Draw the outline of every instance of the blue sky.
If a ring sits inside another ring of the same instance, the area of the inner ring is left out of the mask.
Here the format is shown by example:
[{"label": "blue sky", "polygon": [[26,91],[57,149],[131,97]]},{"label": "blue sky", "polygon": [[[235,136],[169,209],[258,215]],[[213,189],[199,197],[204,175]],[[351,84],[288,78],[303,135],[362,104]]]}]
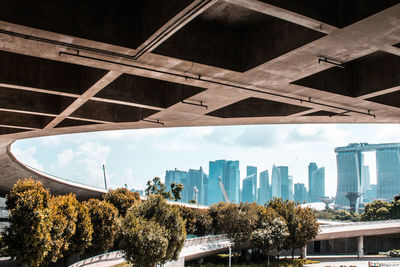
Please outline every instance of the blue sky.
[{"label": "blue sky", "polygon": [[[23,162],[33,167],[54,175],[83,183],[103,187],[102,163],[106,165],[109,187],[120,187],[127,183],[129,188],[144,189],[146,182],[156,176],[164,178],[166,170],[177,168],[181,170],[198,169],[201,165],[208,174],[208,161],[220,159],[239,160],[241,178],[245,177],[246,165],[258,166],[258,172],[268,169],[270,173],[273,164],[289,166],[289,174],[294,176],[294,183],[307,183],[307,167],[310,162],[316,162],[318,166],[325,166],[326,180],[326,194],[332,196],[336,193],[336,160],[333,148],[355,142],[379,143],[390,142],[400,142],[400,126],[392,124],[312,124],[290,125],[261,125],[148,129],[136,130],[124,130],[44,137],[16,141],[12,147],[12,152]],[[375,157],[373,153],[366,153],[366,164],[370,166],[372,180],[375,181]]]}]

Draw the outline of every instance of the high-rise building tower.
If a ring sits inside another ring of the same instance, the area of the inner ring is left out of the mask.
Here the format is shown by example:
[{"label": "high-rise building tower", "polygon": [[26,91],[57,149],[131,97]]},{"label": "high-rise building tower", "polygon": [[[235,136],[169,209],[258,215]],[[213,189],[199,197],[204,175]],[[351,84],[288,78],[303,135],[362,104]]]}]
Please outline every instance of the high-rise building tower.
[{"label": "high-rise building tower", "polygon": [[312,173],[316,171],[318,168],[316,163],[312,162],[308,164],[308,202],[311,202],[312,188]]},{"label": "high-rise building tower", "polygon": [[365,165],[362,167],[361,182],[361,195],[360,200],[362,203],[366,203],[369,202],[368,199],[367,193],[368,189],[370,186],[370,175],[369,166]]},{"label": "high-rise building tower", "polygon": [[289,181],[288,166],[279,166],[281,182],[281,196],[283,200],[288,200],[289,198]]},{"label": "high-rise building tower", "polygon": [[219,184],[219,177],[221,180],[227,193],[230,202],[238,203],[240,196],[239,197],[240,189],[240,180],[239,161],[215,160],[217,161],[209,161],[209,171],[207,200],[207,204],[210,205],[224,200]]},{"label": "high-rise building tower", "polygon": [[294,186],[294,201],[301,203],[307,201],[307,191],[304,184],[302,183],[296,183]]},{"label": "high-rise building tower", "polygon": [[243,179],[242,192],[242,197],[241,201],[244,202],[252,203],[254,201],[254,197],[255,192],[253,184],[254,184],[253,179],[254,181],[255,174],[253,174]]},{"label": "high-rise building tower", "polygon": [[288,199],[290,200],[294,200],[293,183],[293,176],[289,176],[288,179]]},{"label": "high-rise building tower", "polygon": [[258,201],[257,201],[259,205],[263,205],[268,201],[271,199],[271,189],[269,183],[269,175],[268,170],[264,170],[266,171],[260,172],[259,188],[258,195]]},{"label": "high-rise building tower", "polygon": [[204,173],[202,168],[201,166],[199,170],[189,169],[188,174],[188,199],[191,200],[195,200],[197,194],[197,203],[202,204],[204,204]]},{"label": "high-rise building tower", "polygon": [[323,197],[325,196],[325,169],[326,168],[322,167],[314,171],[311,175],[311,186],[312,190],[311,195],[311,202],[320,202]]},{"label": "high-rise building tower", "polygon": [[280,198],[281,196],[281,179],[280,170],[277,166],[273,165],[271,179],[272,197]]},{"label": "high-rise building tower", "polygon": [[188,174],[186,171],[182,171],[178,170],[175,167],[175,170],[168,170],[166,171],[165,180],[165,185],[167,186],[167,190],[171,190],[171,184],[173,183],[177,184],[181,183],[184,187],[183,191],[181,193],[181,198],[180,202],[187,202],[189,201],[188,196],[189,198],[188,192],[189,194],[188,185]]},{"label": "high-rise building tower", "polygon": [[[257,167],[251,166],[247,166],[246,171],[246,177],[249,178],[251,177],[252,186],[251,191],[251,198],[249,202],[253,202],[257,201]],[[245,202],[244,200],[241,201]],[[244,191],[244,188],[243,189]]]},{"label": "high-rise building tower", "polygon": [[388,201],[393,200],[393,197],[400,194],[400,158],[399,147],[395,148],[381,148],[376,150],[376,158],[377,180],[377,197],[388,200]]}]

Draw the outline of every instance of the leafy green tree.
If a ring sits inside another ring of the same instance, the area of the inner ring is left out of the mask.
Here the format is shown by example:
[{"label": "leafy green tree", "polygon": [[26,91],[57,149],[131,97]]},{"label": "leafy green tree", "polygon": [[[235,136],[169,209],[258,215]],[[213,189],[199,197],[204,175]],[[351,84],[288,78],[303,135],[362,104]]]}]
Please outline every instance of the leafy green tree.
[{"label": "leafy green tree", "polygon": [[62,258],[69,248],[70,242],[70,238],[75,234],[76,226],[77,215],[76,204],[77,201],[74,194],[69,194],[67,195],[52,197],[50,204],[52,211],[52,217],[53,223],[51,231],[51,250],[47,256],[47,260],[51,262],[56,262],[60,258]]},{"label": "leafy green tree", "polygon": [[118,188],[114,190],[110,189],[104,196],[104,200],[105,200],[114,205],[117,209],[122,217],[124,217],[127,211],[135,202],[140,201],[140,194],[136,192],[132,192],[128,190],[125,188]]},{"label": "leafy green tree", "polygon": [[390,204],[392,205],[390,211],[390,218],[393,219],[400,219],[400,200],[395,200],[397,201],[394,201]]},{"label": "leafy green tree", "polygon": [[273,210],[270,208],[266,208],[260,217],[260,222],[256,230],[253,231],[250,236],[250,240],[252,244],[260,249],[267,254],[268,258],[268,266],[269,264],[269,259],[270,255],[274,256],[278,255],[282,248],[284,243],[288,237],[289,233],[284,219],[280,216]]},{"label": "leafy green tree", "polygon": [[195,226],[194,235],[199,236],[205,236],[212,233],[212,219],[208,212],[208,210],[204,209],[195,209],[194,211],[193,209],[195,220]]},{"label": "leafy green tree", "polygon": [[76,228],[75,233],[70,239],[70,244],[68,253],[71,254],[78,253],[76,254],[81,254],[90,247],[92,239],[93,231],[93,227],[90,216],[88,206],[77,201],[74,203],[77,213]]},{"label": "leafy green tree", "polygon": [[260,207],[253,203],[252,204],[246,203],[242,203],[238,205],[233,203],[227,203],[221,202],[210,206],[210,214],[213,219],[213,226],[217,233],[223,233],[227,235],[235,244],[235,248],[238,249],[242,243],[247,242],[251,234],[259,223],[259,209]]},{"label": "leafy green tree", "polygon": [[150,179],[147,183],[147,187],[145,190],[147,196],[152,195],[161,195],[163,198],[177,201],[181,199],[181,193],[185,187],[181,184],[177,184],[173,183],[171,185],[171,191],[167,191],[167,188],[164,183],[162,183],[159,177],[155,177],[152,181]]},{"label": "leafy green tree", "polygon": [[178,208],[180,215],[184,220],[185,221],[185,225],[186,233],[192,235],[196,234],[195,233],[196,225],[196,220],[195,213],[194,209],[183,206],[178,206]]},{"label": "leafy green tree", "polygon": [[387,220],[391,218],[391,212],[393,205],[390,203],[386,201],[382,200],[376,200],[370,203],[369,203],[365,206],[364,211],[361,215],[361,220],[366,221]]},{"label": "leafy green tree", "polygon": [[327,210],[315,212],[318,219],[338,220],[341,221],[350,221],[354,222],[356,221],[360,221],[360,217],[359,213],[351,213],[345,210],[336,210],[331,209]]},{"label": "leafy green tree", "polygon": [[127,216],[122,220],[123,238],[122,247],[124,251],[126,260],[131,263],[134,267],[139,266],[153,266],[157,263],[163,262],[165,260],[168,246],[167,230],[154,220],[148,220],[142,217],[138,217],[134,212],[128,212]]},{"label": "leafy green tree", "polygon": [[98,254],[106,252],[113,244],[117,229],[118,210],[114,206],[108,202],[104,200],[103,201],[96,199],[91,199],[85,203],[88,208],[93,228],[92,243],[87,252],[91,254]]},{"label": "leafy green tree", "polygon": [[19,264],[26,264],[32,267],[38,267],[46,263],[45,260],[51,249],[51,238],[52,220],[51,216],[52,212],[50,206],[51,196],[48,190],[43,188],[42,183],[29,179],[24,179],[18,181],[7,196],[6,204],[7,208],[10,212],[10,224],[7,228],[3,237],[4,241],[7,245],[6,250],[7,255],[15,259]]},{"label": "leafy green tree", "polygon": [[285,219],[288,228],[289,236],[284,244],[284,249],[292,249],[292,258],[294,258],[294,252],[295,248],[301,248],[303,247],[318,234],[319,229],[319,225],[317,221],[316,217],[312,209],[308,208],[303,208],[297,203],[289,200],[283,201],[279,198],[275,198],[269,202],[267,206],[273,209],[281,216]]},{"label": "leafy green tree", "polygon": [[[165,233],[162,235],[158,234],[161,241],[163,243],[163,236],[167,241],[167,247],[165,252],[165,256],[158,258],[155,263],[164,263],[171,260],[177,260],[186,238],[185,223],[180,215],[177,207],[169,205],[163,197],[159,195],[150,195],[147,200],[140,203],[136,203],[128,212],[126,218],[122,224],[124,239],[122,243],[124,252],[133,253],[138,250],[138,254],[132,254],[129,256],[132,260],[135,256],[136,258],[135,262],[142,262],[139,258],[143,255],[140,253],[141,247],[149,242],[151,248],[157,237],[149,237],[149,240],[141,236],[139,229],[142,229],[144,226],[136,222],[133,218],[137,218],[144,223],[151,222],[158,225],[161,230],[155,230],[153,231]],[[162,255],[161,251],[155,250],[157,251],[148,251],[148,253],[156,255]],[[146,229],[141,232],[145,232],[151,234],[150,229]],[[135,234],[137,230],[140,234]],[[140,226],[142,228],[136,228]]]},{"label": "leafy green tree", "polygon": [[171,185],[171,192],[174,200],[177,201],[181,199],[181,192],[183,191],[184,187],[181,183],[177,184],[173,183]]}]

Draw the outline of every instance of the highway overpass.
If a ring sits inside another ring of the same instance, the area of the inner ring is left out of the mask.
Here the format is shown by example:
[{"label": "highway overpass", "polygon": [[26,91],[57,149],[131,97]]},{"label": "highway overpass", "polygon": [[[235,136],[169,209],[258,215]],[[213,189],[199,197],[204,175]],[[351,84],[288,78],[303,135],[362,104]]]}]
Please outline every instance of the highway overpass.
[{"label": "highway overpass", "polygon": [[37,174],[16,162],[8,153],[9,144],[18,139],[52,135],[105,130],[165,127],[286,123],[400,123],[400,0],[365,1],[361,0],[348,1],[344,0],[328,1],[312,0],[290,1],[262,0],[177,0],[115,1],[100,4],[95,1],[50,1],[6,0],[0,2],[0,132],[0,184],[2,193],[7,192],[16,179],[31,175],[40,179],[56,193],[72,191],[83,198],[103,191]]}]

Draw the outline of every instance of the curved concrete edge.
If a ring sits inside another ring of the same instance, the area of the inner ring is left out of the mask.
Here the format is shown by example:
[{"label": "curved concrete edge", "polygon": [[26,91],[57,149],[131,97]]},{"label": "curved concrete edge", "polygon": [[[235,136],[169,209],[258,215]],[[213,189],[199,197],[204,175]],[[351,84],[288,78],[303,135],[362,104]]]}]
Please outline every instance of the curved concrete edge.
[{"label": "curved concrete edge", "polygon": [[58,195],[62,195],[70,193],[74,193],[79,200],[86,200],[92,198],[101,198],[107,191],[103,189],[81,184],[56,177],[46,174],[27,166],[20,161],[12,154],[11,149],[12,141],[2,141],[0,144],[0,195],[5,196],[19,179],[28,178],[30,177],[43,183],[44,187],[49,189],[52,194]]}]

